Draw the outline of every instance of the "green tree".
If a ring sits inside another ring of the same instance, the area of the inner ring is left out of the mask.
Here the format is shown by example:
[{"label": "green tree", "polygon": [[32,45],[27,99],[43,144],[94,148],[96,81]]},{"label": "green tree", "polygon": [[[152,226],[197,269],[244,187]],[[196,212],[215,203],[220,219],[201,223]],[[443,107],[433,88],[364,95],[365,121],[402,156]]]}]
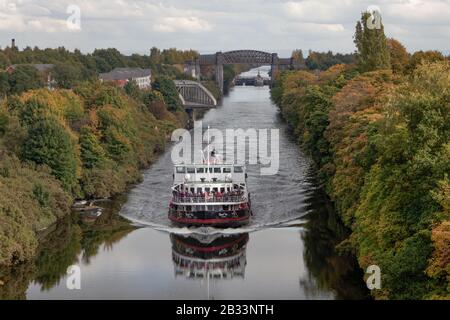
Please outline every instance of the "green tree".
[{"label": "green tree", "polygon": [[80,146],[80,155],[83,167],[90,169],[102,163],[105,159],[105,153],[98,139],[89,127],[84,127],[81,129],[79,142]]},{"label": "green tree", "polygon": [[15,67],[14,71],[12,73],[9,77],[9,81],[10,91],[13,94],[19,94],[25,91],[42,87],[44,85],[42,77],[36,68],[30,65],[20,65]]},{"label": "green tree", "polygon": [[6,72],[1,72],[0,75],[0,94],[1,96],[5,96],[9,93],[10,89],[8,73]]},{"label": "green tree", "polygon": [[66,130],[56,119],[50,118],[40,120],[29,129],[28,136],[23,144],[22,159],[32,161],[38,164],[44,164],[50,167],[54,176],[60,180],[64,188],[69,191],[74,191],[77,183],[77,157],[73,143],[69,134]]},{"label": "green tree", "polygon": [[161,53],[159,49],[155,47],[152,47],[150,51],[150,60],[152,64],[157,64],[161,63]]},{"label": "green tree", "polygon": [[0,68],[3,69],[4,69],[10,65],[11,63],[9,59],[5,53],[1,52],[0,53]]},{"label": "green tree", "polygon": [[[103,60],[107,65],[107,66],[103,64],[102,67],[103,70],[100,72],[106,72],[118,67],[126,67],[127,65],[125,58],[117,49],[113,48],[110,48],[106,49],[97,49],[93,52],[93,56],[96,58],[104,59]],[[109,69],[110,70],[105,70],[105,69]]]},{"label": "green tree", "polygon": [[82,79],[81,66],[77,66],[69,63],[57,63],[52,70],[52,74],[54,79],[56,83],[59,88],[69,89],[73,88],[76,83]]},{"label": "green tree", "polygon": [[361,21],[358,21],[356,25],[356,29],[354,37],[354,42],[357,49],[357,60],[360,71],[365,72],[381,69],[391,69],[390,54],[387,42],[384,32],[384,27],[382,23],[374,28],[368,26],[368,22],[371,17],[370,12],[363,12],[362,14]]},{"label": "green tree", "polygon": [[164,77],[158,77],[155,81],[152,86],[153,89],[159,91],[163,95],[165,103],[168,107],[169,111],[174,112],[181,109],[181,103],[178,92],[174,83],[170,78]]},{"label": "green tree", "polygon": [[126,94],[137,101],[143,100],[142,99],[142,92],[137,84],[134,80],[131,80],[126,83],[124,87]]},{"label": "green tree", "polygon": [[0,137],[3,136],[6,132],[9,122],[9,117],[6,111],[1,108],[0,109]]}]

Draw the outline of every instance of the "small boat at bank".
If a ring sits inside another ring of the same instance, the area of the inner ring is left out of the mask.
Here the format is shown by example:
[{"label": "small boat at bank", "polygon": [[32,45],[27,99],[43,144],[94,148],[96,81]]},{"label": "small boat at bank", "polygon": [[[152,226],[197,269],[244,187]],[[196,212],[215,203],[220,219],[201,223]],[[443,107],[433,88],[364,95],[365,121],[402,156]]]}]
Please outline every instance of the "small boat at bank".
[{"label": "small boat at bank", "polygon": [[93,218],[97,218],[102,214],[103,210],[103,208],[99,206],[94,205],[94,202],[92,201],[89,202],[85,200],[75,202],[72,206],[72,210],[80,213],[84,217]]},{"label": "small boat at bank", "polygon": [[207,160],[200,164],[184,165],[175,165],[173,176],[172,198],[169,205],[169,212],[168,217],[174,224],[186,226],[238,227],[249,223],[251,212],[251,207],[250,194],[247,189],[247,177],[245,166],[241,165],[225,164],[220,164],[213,150],[209,155]]}]

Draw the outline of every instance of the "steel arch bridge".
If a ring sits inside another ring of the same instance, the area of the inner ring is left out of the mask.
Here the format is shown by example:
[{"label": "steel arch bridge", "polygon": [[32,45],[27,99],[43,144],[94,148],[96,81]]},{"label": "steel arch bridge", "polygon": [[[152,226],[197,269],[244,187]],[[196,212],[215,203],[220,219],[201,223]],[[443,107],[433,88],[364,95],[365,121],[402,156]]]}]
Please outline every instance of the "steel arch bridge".
[{"label": "steel arch bridge", "polygon": [[211,108],[217,106],[217,101],[210,91],[201,84],[200,82],[188,80],[174,80],[175,85],[179,94],[180,98],[185,109],[194,109]]},{"label": "steel arch bridge", "polygon": [[270,65],[271,69],[271,82],[273,85],[276,74],[281,70],[289,69],[294,67],[294,62],[292,58],[282,59],[278,58],[278,54],[255,50],[232,50],[234,51],[219,52],[212,54],[201,55],[193,61],[186,62],[185,67],[185,72],[191,76],[195,77],[199,80],[201,79],[201,75],[200,75],[202,67],[214,66],[214,71],[216,83],[219,85],[221,92],[223,92],[223,65],[232,64],[248,64],[261,66],[262,65]]},{"label": "steel arch bridge", "polygon": [[273,55],[270,53],[254,50],[235,50],[233,51],[229,51],[222,54],[223,59],[222,62],[224,64],[247,64],[268,65],[272,65],[272,59]]}]

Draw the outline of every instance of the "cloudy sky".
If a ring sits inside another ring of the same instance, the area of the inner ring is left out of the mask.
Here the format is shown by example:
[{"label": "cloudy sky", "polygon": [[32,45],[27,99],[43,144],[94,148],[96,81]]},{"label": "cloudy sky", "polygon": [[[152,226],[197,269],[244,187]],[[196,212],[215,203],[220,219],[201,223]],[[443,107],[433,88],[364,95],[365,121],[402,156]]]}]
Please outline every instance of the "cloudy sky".
[{"label": "cloudy sky", "polygon": [[[151,46],[162,48],[175,47],[185,49],[193,48],[203,53],[249,48],[278,53],[282,56],[288,56],[293,49],[332,50],[336,52],[352,52],[354,48],[352,37],[356,21],[370,5],[377,5],[381,11],[387,35],[401,41],[409,51],[435,49],[450,53],[450,0],[285,0],[98,0],[0,0],[0,47],[8,46],[11,38],[16,38],[17,45],[21,48],[28,46],[51,47],[64,46],[70,49],[78,48],[87,53],[96,48],[115,47],[125,53],[147,53]],[[80,28],[77,27],[77,7],[80,11]]]}]

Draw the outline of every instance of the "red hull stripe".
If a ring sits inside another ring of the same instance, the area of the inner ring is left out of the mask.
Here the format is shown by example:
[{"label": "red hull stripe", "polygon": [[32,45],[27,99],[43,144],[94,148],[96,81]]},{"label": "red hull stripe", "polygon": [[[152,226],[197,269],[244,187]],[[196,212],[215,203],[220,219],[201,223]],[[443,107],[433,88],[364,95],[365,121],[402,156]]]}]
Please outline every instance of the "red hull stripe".
[{"label": "red hull stripe", "polygon": [[230,247],[237,243],[241,242],[245,236],[243,236],[238,239],[230,243],[225,244],[225,245],[209,247],[203,247],[192,245],[190,245],[184,242],[178,241],[178,242],[183,244],[181,245],[187,247],[203,252],[211,252],[219,250],[225,248]]},{"label": "red hull stripe", "polygon": [[181,218],[177,218],[169,217],[170,220],[178,222],[189,223],[193,223],[212,224],[218,224],[227,222],[240,221],[248,220],[251,217],[247,216],[249,217],[230,218],[218,219],[197,219]]}]

